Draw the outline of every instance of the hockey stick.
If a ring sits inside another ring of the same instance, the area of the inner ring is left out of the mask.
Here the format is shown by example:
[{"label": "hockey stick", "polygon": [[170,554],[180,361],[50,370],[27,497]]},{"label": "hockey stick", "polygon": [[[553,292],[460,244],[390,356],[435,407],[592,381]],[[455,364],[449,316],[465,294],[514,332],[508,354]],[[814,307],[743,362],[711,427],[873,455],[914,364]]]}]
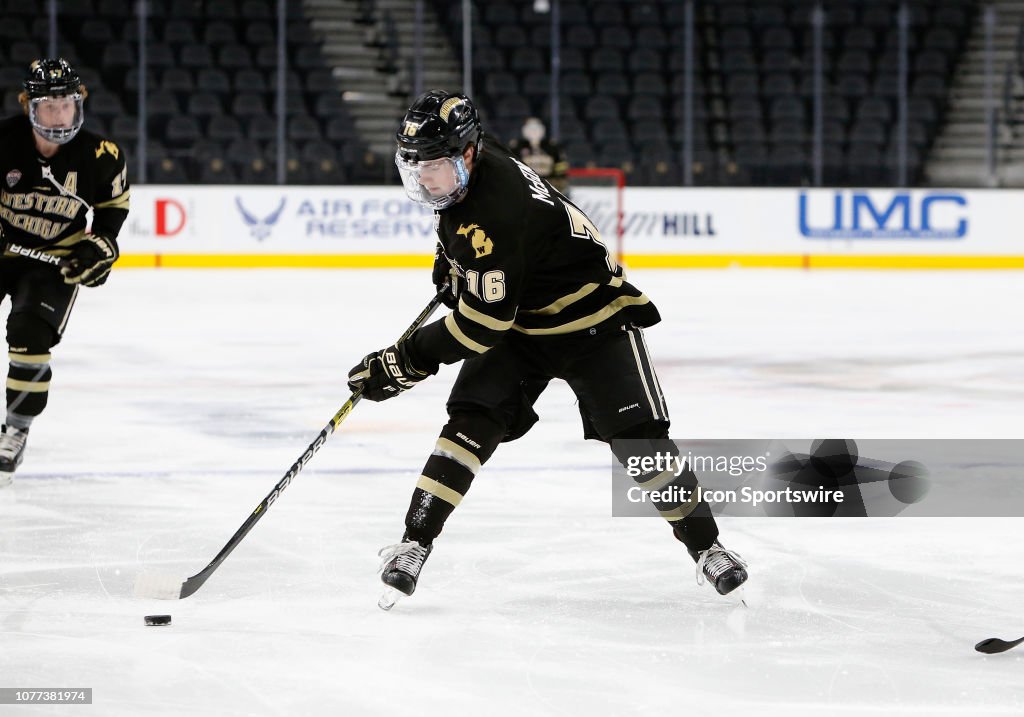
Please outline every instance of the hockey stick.
[{"label": "hockey stick", "polygon": [[994,654],[1004,652],[1018,645],[1024,643],[1024,637],[1011,641],[1005,641],[998,638],[989,638],[980,642],[975,646],[975,650],[987,654]]},{"label": "hockey stick", "polygon": [[[139,597],[173,600],[189,597],[201,587],[240,543],[294,479],[316,452],[323,446],[327,439],[348,416],[362,397],[361,389],[354,392],[304,452],[293,464],[272,490],[253,511],[222,549],[202,571],[188,578],[156,573],[141,573],[134,583],[134,596]],[[409,338],[434,312],[442,303],[441,297],[448,287],[444,287],[428,304],[397,341],[401,342]]]}]

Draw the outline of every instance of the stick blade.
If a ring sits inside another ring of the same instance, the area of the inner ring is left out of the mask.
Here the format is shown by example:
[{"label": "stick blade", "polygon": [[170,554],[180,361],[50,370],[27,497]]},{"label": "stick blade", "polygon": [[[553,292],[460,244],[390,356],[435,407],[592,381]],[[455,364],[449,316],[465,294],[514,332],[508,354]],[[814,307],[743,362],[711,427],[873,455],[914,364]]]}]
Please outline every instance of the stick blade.
[{"label": "stick blade", "polygon": [[1024,642],[1024,638],[1013,641],[1007,641],[997,638],[988,638],[980,642],[975,645],[975,650],[987,654],[995,654],[1004,652]]},{"label": "stick blade", "polygon": [[153,572],[143,572],[136,577],[133,589],[133,595],[138,598],[143,598],[167,600],[176,600],[181,598],[184,580],[178,576]]}]

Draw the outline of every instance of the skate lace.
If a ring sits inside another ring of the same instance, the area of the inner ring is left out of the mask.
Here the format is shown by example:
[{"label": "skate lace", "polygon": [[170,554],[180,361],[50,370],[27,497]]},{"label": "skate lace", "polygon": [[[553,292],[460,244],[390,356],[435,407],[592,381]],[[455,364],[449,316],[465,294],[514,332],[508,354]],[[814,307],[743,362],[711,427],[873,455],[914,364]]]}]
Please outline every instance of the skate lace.
[{"label": "skate lace", "polygon": [[20,453],[24,449],[27,439],[27,432],[11,427],[4,427],[3,433],[0,436],[0,457],[12,459]]},{"label": "skate lace", "polygon": [[715,581],[727,570],[736,566],[746,567],[747,564],[738,553],[726,549],[716,543],[706,550],[701,552],[696,567],[696,580],[698,585],[704,585],[706,575]]},{"label": "skate lace", "polygon": [[414,541],[409,541],[384,547],[377,553],[382,560],[378,572],[383,572],[391,562],[395,562],[394,568],[413,575],[417,576],[426,558],[427,548]]}]

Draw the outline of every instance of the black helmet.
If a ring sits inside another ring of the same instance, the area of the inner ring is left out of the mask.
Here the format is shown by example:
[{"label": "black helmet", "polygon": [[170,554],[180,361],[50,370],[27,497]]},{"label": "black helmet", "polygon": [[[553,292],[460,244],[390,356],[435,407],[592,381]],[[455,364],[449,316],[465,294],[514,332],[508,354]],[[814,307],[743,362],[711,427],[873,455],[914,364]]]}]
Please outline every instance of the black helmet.
[{"label": "black helmet", "polygon": [[[87,94],[77,71],[64,58],[48,58],[34,61],[29,68],[29,72],[23,83],[24,91],[19,98],[26,110],[35,131],[46,140],[58,144],[65,144],[75,137],[84,123],[83,101]],[[40,104],[50,98],[72,97],[74,104],[74,115],[69,125],[59,126],[49,126],[40,120],[38,109]]]},{"label": "black helmet", "polygon": [[81,92],[81,82],[79,74],[64,58],[34,60],[30,66],[28,75],[22,83],[29,99],[64,96]]},{"label": "black helmet", "polygon": [[441,90],[430,90],[418,97],[413,103],[403,118],[396,136],[399,157],[409,163],[459,155],[470,144],[476,145],[483,135],[478,112],[473,102],[465,94],[454,94]]}]

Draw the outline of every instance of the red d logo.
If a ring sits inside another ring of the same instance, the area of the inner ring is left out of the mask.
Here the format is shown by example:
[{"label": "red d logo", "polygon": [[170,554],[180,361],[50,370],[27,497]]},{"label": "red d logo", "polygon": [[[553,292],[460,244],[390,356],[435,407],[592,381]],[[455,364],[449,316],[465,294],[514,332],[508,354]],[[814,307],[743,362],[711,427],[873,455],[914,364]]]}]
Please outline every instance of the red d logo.
[{"label": "red d logo", "polygon": [[168,237],[176,235],[184,228],[186,221],[186,212],[181,203],[172,199],[156,199],[155,204],[155,235]]}]

